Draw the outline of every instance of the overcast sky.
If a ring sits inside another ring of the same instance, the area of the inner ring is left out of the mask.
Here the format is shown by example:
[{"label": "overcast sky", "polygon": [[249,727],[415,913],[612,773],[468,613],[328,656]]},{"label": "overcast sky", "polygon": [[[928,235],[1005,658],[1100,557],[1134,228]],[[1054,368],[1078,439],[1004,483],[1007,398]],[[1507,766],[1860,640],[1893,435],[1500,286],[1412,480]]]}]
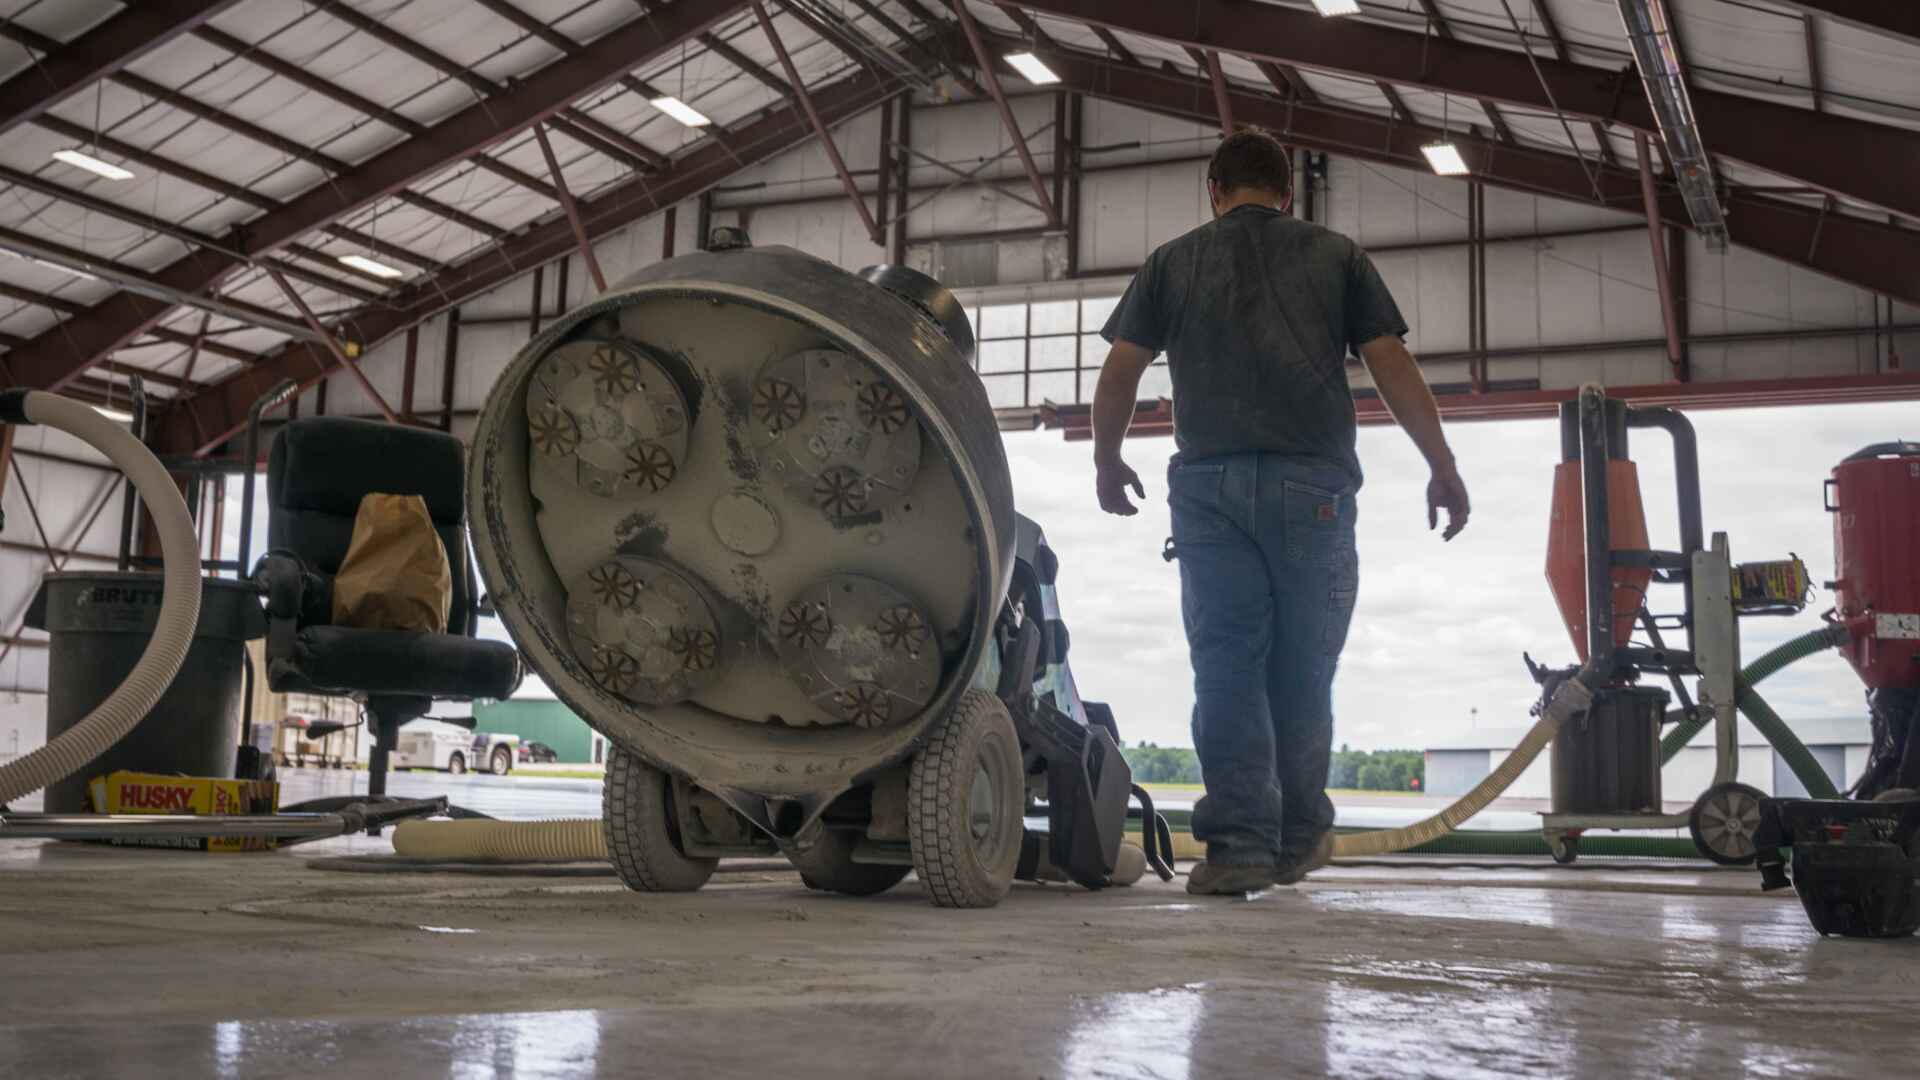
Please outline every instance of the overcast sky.
[{"label": "overcast sky", "polygon": [[[1480,728],[1523,728],[1537,692],[1520,659],[1523,650],[1555,666],[1575,659],[1543,580],[1548,502],[1558,450],[1557,424],[1549,420],[1451,424],[1449,435],[1474,502],[1472,525],[1450,544],[1425,530],[1425,466],[1398,428],[1362,428],[1359,452],[1368,478],[1359,498],[1360,596],[1336,685],[1336,740],[1360,747],[1423,747],[1428,739],[1467,732],[1477,707]],[[1136,518],[1103,516],[1094,501],[1090,443],[1065,443],[1057,431],[1006,435],[1019,511],[1039,521],[1061,559],[1059,598],[1072,635],[1071,664],[1084,697],[1112,702],[1124,739],[1190,747],[1191,676],[1180,622],[1178,572],[1158,554],[1169,529],[1163,473],[1174,446],[1170,437],[1128,441],[1126,457],[1148,486],[1148,501]],[[1823,511],[1822,482],[1841,457],[1873,442],[1920,437],[1920,407],[1911,403],[1693,412],[1699,436],[1706,529],[1728,532],[1735,562],[1768,560],[1796,552],[1807,561],[1816,587],[1832,577],[1831,517]],[[1765,696],[1787,718],[1865,714],[1859,683],[1837,653],[1807,660],[1766,683]],[[1662,432],[1633,433],[1654,546],[1678,545],[1670,444]],[[1822,588],[1804,615],[1743,620],[1744,660],[1817,625],[1833,596]],[[1654,588],[1655,610],[1679,610],[1678,588]]]}]

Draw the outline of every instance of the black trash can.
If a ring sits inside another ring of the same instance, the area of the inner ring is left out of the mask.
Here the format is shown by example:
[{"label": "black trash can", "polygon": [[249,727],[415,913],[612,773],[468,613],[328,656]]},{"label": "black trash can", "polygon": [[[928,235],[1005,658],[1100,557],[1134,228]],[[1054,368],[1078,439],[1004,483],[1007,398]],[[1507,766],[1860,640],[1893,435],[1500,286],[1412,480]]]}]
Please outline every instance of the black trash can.
[{"label": "black trash can", "polygon": [[[155,707],[132,731],[88,766],[45,790],[44,809],[50,813],[81,813],[90,810],[86,787],[91,778],[118,770],[223,778],[233,778],[241,732],[246,641],[263,637],[267,625],[255,585],[237,581],[203,577],[202,603],[194,640],[176,678]],[[163,577],[155,573],[75,573],[49,573],[29,610],[26,625],[50,633],[47,722],[49,741],[76,725],[122,683],[148,644],[161,608]]]},{"label": "black trash can", "polygon": [[1589,713],[1563,723],[1550,748],[1553,813],[1559,814],[1613,814],[1660,813],[1662,809],[1659,732],[1669,699],[1665,690],[1657,687],[1634,686],[1607,688],[1596,693]]}]

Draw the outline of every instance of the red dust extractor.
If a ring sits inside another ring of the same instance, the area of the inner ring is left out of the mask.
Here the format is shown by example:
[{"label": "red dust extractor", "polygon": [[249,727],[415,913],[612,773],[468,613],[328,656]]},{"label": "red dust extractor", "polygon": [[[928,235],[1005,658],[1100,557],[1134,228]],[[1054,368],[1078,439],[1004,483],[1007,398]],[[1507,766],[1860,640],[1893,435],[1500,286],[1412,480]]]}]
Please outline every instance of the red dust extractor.
[{"label": "red dust extractor", "polygon": [[1863,798],[1890,789],[1920,787],[1920,741],[1912,737],[1920,712],[1920,441],[1870,445],[1838,463],[1826,485],[1826,508],[1834,514],[1836,619],[1850,634],[1843,651],[1866,685],[1873,718],[1874,746],[1867,768],[1854,792]]},{"label": "red dust extractor", "polygon": [[1831,585],[1837,596],[1836,614],[1852,635],[1846,656],[1870,690],[1920,688],[1920,442],[1901,442],[1871,445],[1840,462],[1827,482],[1827,509],[1834,514],[1836,579]]}]

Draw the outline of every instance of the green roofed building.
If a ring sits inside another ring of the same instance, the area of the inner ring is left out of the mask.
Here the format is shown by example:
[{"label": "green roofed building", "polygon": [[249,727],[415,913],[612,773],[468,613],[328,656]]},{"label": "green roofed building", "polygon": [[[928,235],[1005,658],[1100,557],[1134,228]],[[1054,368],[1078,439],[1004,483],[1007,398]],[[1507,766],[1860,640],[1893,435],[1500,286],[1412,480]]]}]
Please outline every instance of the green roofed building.
[{"label": "green roofed building", "polygon": [[473,711],[478,731],[518,735],[523,743],[537,741],[552,747],[559,763],[604,764],[606,757],[607,738],[592,729],[562,702],[548,698],[519,698],[483,704],[476,703]]}]

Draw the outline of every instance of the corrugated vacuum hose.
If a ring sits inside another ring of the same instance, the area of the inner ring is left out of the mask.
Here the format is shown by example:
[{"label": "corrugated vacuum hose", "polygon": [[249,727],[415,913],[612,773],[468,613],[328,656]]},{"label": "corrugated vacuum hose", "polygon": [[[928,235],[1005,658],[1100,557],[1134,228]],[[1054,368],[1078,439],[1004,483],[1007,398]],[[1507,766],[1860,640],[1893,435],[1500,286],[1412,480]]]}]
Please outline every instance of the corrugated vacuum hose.
[{"label": "corrugated vacuum hose", "polygon": [[1387,854],[1412,848],[1447,835],[1502,794],[1552,741],[1563,722],[1589,709],[1593,694],[1578,676],[1564,680],[1541,713],[1539,720],[1503,762],[1468,793],[1436,815],[1402,828],[1339,835],[1332,850],[1335,858],[1350,858]]},{"label": "corrugated vacuum hose", "polygon": [[88,406],[42,391],[0,390],[0,423],[41,424],[72,434],[102,452],[124,473],[145,504],[159,536],[164,562],[163,599],[154,634],[131,672],[103,702],[77,724],[39,748],[0,768],[0,805],[28,795],[79,771],[126,735],[154,707],[176,676],[192,643],[201,604],[200,558],[195,527],[185,502],[163,465],[138,439]]},{"label": "corrugated vacuum hose", "polygon": [[600,818],[533,821],[464,820],[450,821],[406,821],[396,827],[392,836],[395,853],[403,857],[454,862],[555,862],[608,861],[608,854]]}]

